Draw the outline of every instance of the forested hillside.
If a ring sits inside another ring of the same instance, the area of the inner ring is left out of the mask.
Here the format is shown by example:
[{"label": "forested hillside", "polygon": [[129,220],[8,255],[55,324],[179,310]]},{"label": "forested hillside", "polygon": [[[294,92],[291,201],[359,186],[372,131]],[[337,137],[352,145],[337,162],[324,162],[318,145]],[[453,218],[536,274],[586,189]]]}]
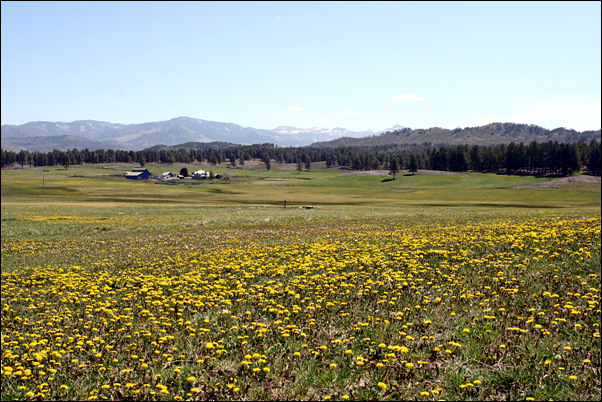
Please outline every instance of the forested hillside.
[{"label": "forested hillside", "polygon": [[564,142],[587,142],[594,138],[600,141],[601,135],[601,130],[579,132],[571,129],[561,128],[550,130],[535,125],[508,123],[492,123],[484,126],[476,127],[457,128],[452,130],[436,127],[425,129],[415,129],[405,128],[398,130],[386,132],[382,134],[364,138],[354,138],[344,137],[332,141],[315,143],[311,146],[318,147],[366,146],[401,145],[419,144],[436,145],[458,145],[462,144],[479,145],[487,145],[508,144],[512,142],[522,142],[527,143],[532,141],[543,142],[551,141]]}]

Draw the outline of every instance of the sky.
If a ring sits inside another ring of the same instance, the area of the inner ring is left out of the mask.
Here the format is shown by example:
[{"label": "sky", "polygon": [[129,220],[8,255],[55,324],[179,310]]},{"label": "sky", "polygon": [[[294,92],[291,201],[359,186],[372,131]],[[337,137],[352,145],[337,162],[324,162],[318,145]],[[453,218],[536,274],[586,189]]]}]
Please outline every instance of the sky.
[{"label": "sky", "polygon": [[69,122],[86,119],[125,124],[161,121],[183,116],[269,130],[279,126],[345,128],[354,131],[380,131],[398,125],[413,128],[480,126],[494,122],[533,124],[549,129],[564,127],[580,131],[601,129],[601,1],[471,2],[144,2],[49,2],[1,1],[1,124],[22,124],[33,121]]}]

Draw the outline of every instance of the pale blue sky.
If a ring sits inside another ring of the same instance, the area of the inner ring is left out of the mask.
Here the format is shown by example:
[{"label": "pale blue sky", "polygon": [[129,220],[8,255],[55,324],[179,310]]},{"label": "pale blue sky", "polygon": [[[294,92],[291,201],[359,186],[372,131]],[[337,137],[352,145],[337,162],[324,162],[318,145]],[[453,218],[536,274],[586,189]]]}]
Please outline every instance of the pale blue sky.
[{"label": "pale blue sky", "polygon": [[413,128],[478,126],[496,121],[535,124],[546,128],[567,127],[581,131],[601,128],[601,2],[194,2],[41,2],[1,1],[1,124],[23,124],[30,121],[71,121],[89,119],[125,124],[164,120],[182,116],[269,129],[282,125],[380,131],[397,124]]}]

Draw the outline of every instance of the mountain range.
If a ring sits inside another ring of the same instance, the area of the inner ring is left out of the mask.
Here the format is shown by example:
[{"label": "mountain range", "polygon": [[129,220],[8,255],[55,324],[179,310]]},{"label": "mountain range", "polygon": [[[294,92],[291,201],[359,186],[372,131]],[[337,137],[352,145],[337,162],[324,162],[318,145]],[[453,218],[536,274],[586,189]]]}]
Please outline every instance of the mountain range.
[{"label": "mountain range", "polygon": [[493,145],[512,142],[549,141],[567,142],[588,141],[593,138],[600,139],[600,130],[579,132],[571,129],[558,128],[551,131],[535,125],[508,123],[494,123],[479,127],[448,129],[435,127],[426,129],[412,129],[398,125],[378,132],[368,131],[355,132],[342,128],[299,128],[288,126],[280,126],[273,129],[257,129],[236,124],[210,121],[186,117],[178,117],[171,120],[136,124],[121,124],[90,120],[80,120],[69,123],[41,121],[27,123],[22,125],[1,125],[2,150],[18,152],[22,149],[30,151],[49,152],[53,150],[82,149],[109,149],[140,150],[160,145],[173,146],[188,143],[206,143],[215,142],[247,145],[252,144],[270,143],[280,146],[312,146],[325,147],[348,146],[379,146],[421,144],[462,144]]},{"label": "mountain range", "polygon": [[[17,152],[22,149],[30,151],[49,152],[54,149],[65,150],[75,148],[140,150],[157,145],[175,145],[191,142],[227,142],[235,144],[244,144],[271,143],[281,146],[306,146],[318,141],[327,141],[343,137],[363,137],[376,134],[371,131],[354,132],[343,128],[324,129],[320,128],[309,128],[303,129],[287,126],[280,126],[272,130],[244,127],[237,124],[219,122],[183,117],[179,117],[170,120],[127,125],[93,120],[82,120],[69,123],[41,121],[31,122],[21,125],[2,125],[1,129],[2,149]],[[391,130],[403,127],[395,126]]]}]

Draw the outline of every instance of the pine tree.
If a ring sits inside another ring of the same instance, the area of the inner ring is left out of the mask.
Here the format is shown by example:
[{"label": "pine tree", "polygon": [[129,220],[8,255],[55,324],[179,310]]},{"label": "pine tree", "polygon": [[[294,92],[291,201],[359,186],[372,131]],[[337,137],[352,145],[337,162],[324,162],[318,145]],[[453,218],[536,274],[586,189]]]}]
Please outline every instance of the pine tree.
[{"label": "pine tree", "polygon": [[411,155],[409,164],[408,169],[412,174],[416,173],[418,169],[418,166],[416,156],[412,153]]},{"label": "pine tree", "polygon": [[396,173],[399,172],[399,163],[397,159],[398,158],[392,157],[389,162],[389,173],[393,175],[393,179],[395,179]]}]

